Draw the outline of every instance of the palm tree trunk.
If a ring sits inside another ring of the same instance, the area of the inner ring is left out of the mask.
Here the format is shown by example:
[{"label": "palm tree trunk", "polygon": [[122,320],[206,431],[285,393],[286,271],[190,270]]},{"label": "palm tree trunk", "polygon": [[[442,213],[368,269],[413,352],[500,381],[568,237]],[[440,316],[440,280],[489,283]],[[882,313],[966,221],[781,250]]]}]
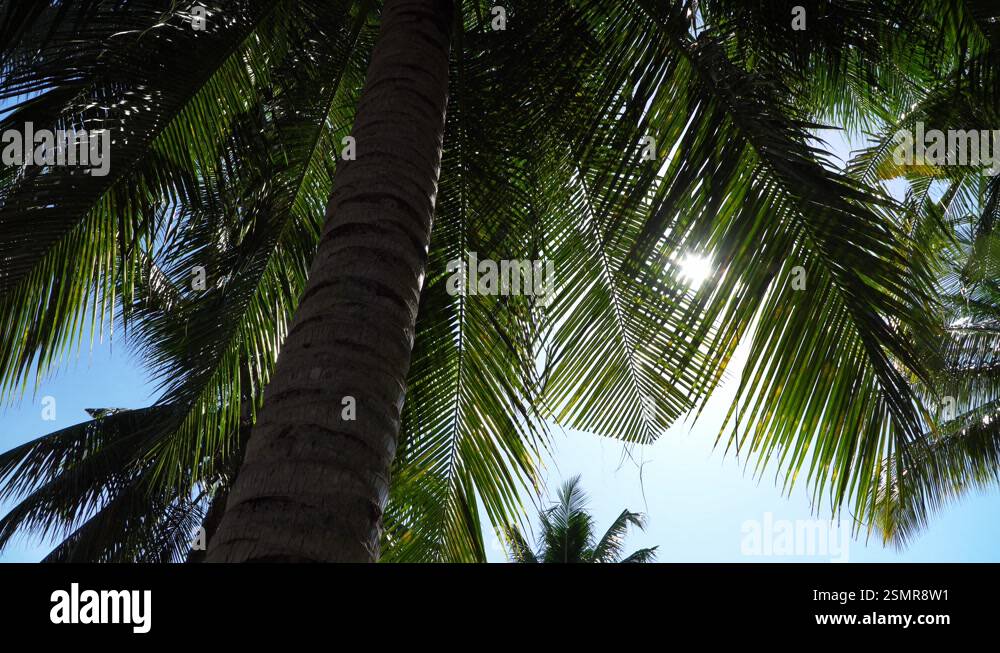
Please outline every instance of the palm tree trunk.
[{"label": "palm tree trunk", "polygon": [[[356,160],[343,163],[336,173],[322,238],[298,309],[282,348],[243,462],[217,533],[209,542],[208,561],[372,561],[378,558],[382,515],[388,492],[390,467],[396,448],[420,292],[425,271],[440,164],[447,99],[449,45],[452,26],[452,0],[385,0],[379,37],[374,48],[352,135],[356,140]],[[344,419],[346,397],[356,401],[355,420]]]}]

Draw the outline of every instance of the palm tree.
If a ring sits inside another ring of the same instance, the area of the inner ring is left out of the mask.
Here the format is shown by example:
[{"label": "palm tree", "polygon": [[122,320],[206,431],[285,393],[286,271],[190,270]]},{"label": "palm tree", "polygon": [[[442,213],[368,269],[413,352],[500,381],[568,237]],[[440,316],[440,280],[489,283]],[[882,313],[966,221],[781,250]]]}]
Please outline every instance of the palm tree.
[{"label": "palm tree", "polygon": [[[387,0],[352,132],[362,151],[336,173],[318,248],[241,467],[208,556],[209,561],[277,560],[286,561],[334,560],[367,562],[379,558],[382,515],[389,492],[390,469],[395,453],[436,198],[447,101],[450,40],[454,19],[450,0]],[[344,398],[362,404],[357,419],[344,419],[340,414]]]},{"label": "palm tree", "polygon": [[640,549],[623,558],[624,539],[629,525],[644,529],[644,520],[641,514],[624,510],[599,540],[595,538],[593,519],[586,510],[587,498],[580,486],[580,477],[576,476],[565,482],[558,492],[558,500],[549,508],[539,512],[540,532],[538,552],[534,551],[516,526],[509,527],[506,531],[508,543],[511,549],[511,561],[520,563],[642,563],[654,561],[657,547]]},{"label": "palm tree", "polygon": [[995,93],[1000,52],[1000,33],[995,10],[970,2],[950,6],[940,2],[940,9],[953,11],[944,19],[945,48],[960,45],[963,56],[943,68],[911,104],[881,123],[869,147],[858,153],[851,165],[851,174],[867,182],[890,179],[906,182],[910,229],[920,242],[921,250],[933,252],[940,340],[936,348],[941,359],[931,384],[919,387],[927,410],[923,420],[924,433],[908,460],[893,455],[884,465],[872,509],[861,516],[886,540],[902,548],[927,525],[933,513],[972,490],[996,486],[1000,478],[1000,422],[997,411],[1000,387],[996,383],[998,331],[995,234],[996,212],[1000,196],[1000,180],[973,166],[934,166],[920,160],[909,166],[897,164],[892,157],[895,132],[923,122],[928,130],[991,130],[1000,120]]},{"label": "palm tree", "polygon": [[[989,202],[996,202],[997,185],[988,181],[962,201],[953,194],[963,184],[981,186],[978,180],[949,181],[948,189],[940,200],[926,200],[924,208],[929,216],[943,221],[948,227],[951,238],[941,246],[953,254],[946,259],[942,274],[943,308],[941,320],[944,328],[941,345],[946,360],[936,379],[935,393],[927,402],[932,409],[927,421],[926,445],[911,463],[899,469],[889,464],[884,472],[879,493],[879,504],[871,523],[884,540],[902,548],[927,526],[933,513],[971,491],[995,487],[1000,479],[1000,396],[997,384],[997,349],[1000,332],[1000,298],[998,294],[996,236],[989,225]],[[973,207],[962,207],[970,199]]]},{"label": "palm tree", "polygon": [[[168,539],[157,528],[132,527],[139,544],[123,548],[116,504],[145,517],[176,505],[183,514],[224,513],[208,558],[231,560],[371,560],[436,560],[483,560],[481,506],[495,528],[517,517],[520,489],[537,486],[535,462],[550,422],[642,444],[700,405],[718,385],[739,342],[750,341],[750,360],[740,373],[739,424],[726,441],[783,471],[788,487],[805,468],[815,492],[864,519],[876,513],[887,468],[912,469],[926,439],[923,400],[936,377],[935,257],[900,217],[909,213],[864,175],[835,173],[811,130],[817,121],[878,126],[913,104],[943,71],[959,70],[984,13],[955,0],[809,4],[810,29],[802,38],[788,38],[789,9],[773,2],[608,0],[506,3],[506,24],[496,23],[492,2],[251,0],[211,3],[207,30],[192,30],[190,8],[159,0],[0,4],[0,98],[21,100],[0,117],[0,132],[25,125],[113,130],[112,171],[104,178],[66,167],[0,168],[0,327],[17,336],[0,341],[0,394],[11,398],[45,377],[88,332],[122,329],[163,387],[155,406],[108,416],[16,449],[0,459],[1,497],[22,500],[0,525],[0,546],[19,528],[68,537],[83,529],[99,559],[140,559]],[[472,252],[493,260],[551,259],[557,272],[556,294],[545,306],[526,296],[450,295],[447,264]],[[683,281],[682,261],[696,254],[711,258],[715,273],[697,290]],[[211,279],[204,291],[189,288],[193,267]],[[357,403],[356,420],[343,419],[346,399]],[[808,280],[805,293],[790,281],[800,269]],[[356,160],[341,156],[353,137]]]}]

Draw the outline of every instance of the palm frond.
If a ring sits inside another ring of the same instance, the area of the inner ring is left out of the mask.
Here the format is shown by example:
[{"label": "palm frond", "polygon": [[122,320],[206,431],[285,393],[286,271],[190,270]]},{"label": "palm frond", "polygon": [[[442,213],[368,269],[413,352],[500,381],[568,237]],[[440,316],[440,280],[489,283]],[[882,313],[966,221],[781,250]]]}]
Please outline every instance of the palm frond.
[{"label": "palm frond", "polygon": [[623,553],[624,539],[630,526],[634,526],[640,529],[645,529],[645,520],[642,514],[624,510],[608,529],[595,546],[592,556],[593,561],[604,563],[620,562]]}]

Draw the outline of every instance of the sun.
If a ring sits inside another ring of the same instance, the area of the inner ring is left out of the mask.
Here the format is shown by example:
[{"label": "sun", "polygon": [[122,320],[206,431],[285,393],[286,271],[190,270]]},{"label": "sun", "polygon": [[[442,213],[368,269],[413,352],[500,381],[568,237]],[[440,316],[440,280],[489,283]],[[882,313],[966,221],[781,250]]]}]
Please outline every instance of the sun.
[{"label": "sun", "polygon": [[712,274],[714,270],[711,259],[706,256],[690,253],[680,260],[679,264],[680,278],[693,290],[698,290],[701,286]]}]

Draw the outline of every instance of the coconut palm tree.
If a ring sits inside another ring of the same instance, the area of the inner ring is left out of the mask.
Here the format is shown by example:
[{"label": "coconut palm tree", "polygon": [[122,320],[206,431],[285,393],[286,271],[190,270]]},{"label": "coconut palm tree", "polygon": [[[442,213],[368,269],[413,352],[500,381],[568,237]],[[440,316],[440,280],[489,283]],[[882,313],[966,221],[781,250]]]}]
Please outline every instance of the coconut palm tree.
[{"label": "coconut palm tree", "polygon": [[911,227],[925,251],[934,252],[941,332],[939,348],[942,360],[931,386],[922,388],[926,410],[921,448],[904,464],[895,456],[884,466],[875,504],[867,517],[869,527],[878,531],[885,541],[903,547],[927,525],[933,513],[972,490],[997,486],[1000,455],[1000,421],[996,420],[1000,387],[996,384],[997,343],[995,223],[1000,187],[997,176],[983,175],[982,166],[938,166],[919,159],[909,166],[894,161],[895,135],[899,130],[915,130],[917,123],[925,123],[925,130],[993,130],[1000,119],[996,98],[997,66],[1000,61],[1000,33],[995,8],[976,2],[940,3],[947,42],[961,46],[962,57],[936,75],[915,101],[880,124],[869,146],[858,153],[850,166],[852,176],[867,182],[893,179],[906,184]]},{"label": "coconut palm tree", "polygon": [[927,425],[926,446],[912,462],[899,471],[890,466],[885,470],[879,492],[879,505],[872,517],[872,525],[886,541],[902,548],[927,526],[933,513],[971,491],[995,488],[1000,478],[1000,399],[996,379],[1000,308],[996,273],[998,269],[996,236],[988,225],[990,210],[978,202],[993,202],[997,189],[992,182],[983,184],[985,195],[969,197],[978,207],[972,213],[962,213],[961,202],[953,195],[960,183],[980,186],[977,179],[951,183],[940,200],[925,200],[928,214],[943,220],[951,229],[952,240],[943,246],[956,251],[941,276],[944,302],[942,347],[946,363],[940,371],[935,386],[937,392],[926,404],[932,408]]},{"label": "coconut palm tree", "polygon": [[[191,6],[163,1],[2,3],[0,99],[18,100],[0,119],[0,132],[25,126],[113,130],[111,173],[102,178],[71,167],[0,168],[0,320],[6,337],[0,345],[0,393],[11,398],[42,379],[86,336],[111,326],[126,334],[161,384],[161,396],[150,409],[112,415],[10,452],[0,461],[1,497],[22,499],[0,528],[0,546],[19,528],[91,539],[86,549],[128,559],[171,539],[154,529],[120,554],[115,504],[142,516],[176,504],[201,515],[225,509],[207,557],[217,560],[372,560],[444,560],[483,560],[482,515],[498,528],[519,514],[519,491],[538,482],[534,463],[550,422],[642,444],[700,405],[718,385],[739,342],[750,342],[750,360],[740,372],[739,427],[726,441],[782,470],[789,486],[805,467],[814,491],[864,518],[878,502],[885,469],[910,469],[925,439],[924,389],[933,385],[938,347],[934,258],[907,226],[905,209],[865,177],[832,171],[812,130],[820,120],[879,126],[912,104],[943,70],[957,69],[982,11],[957,1],[808,3],[809,32],[789,37],[791,8],[775,2],[606,0],[495,3],[445,0],[205,2],[209,16],[196,30]],[[552,298],[448,293],[449,264],[476,252],[482,260],[553,260],[557,278]],[[700,288],[686,282],[683,267],[691,259],[710,262],[714,271]]]},{"label": "coconut palm tree", "polygon": [[657,547],[642,548],[624,557],[624,539],[629,525],[644,529],[644,517],[640,514],[624,510],[603,535],[597,540],[592,517],[586,510],[587,498],[580,485],[580,477],[576,476],[565,482],[559,490],[557,501],[549,508],[539,512],[540,530],[538,551],[534,551],[517,527],[513,525],[506,530],[507,540],[511,550],[511,561],[518,563],[638,563],[654,562]]}]

